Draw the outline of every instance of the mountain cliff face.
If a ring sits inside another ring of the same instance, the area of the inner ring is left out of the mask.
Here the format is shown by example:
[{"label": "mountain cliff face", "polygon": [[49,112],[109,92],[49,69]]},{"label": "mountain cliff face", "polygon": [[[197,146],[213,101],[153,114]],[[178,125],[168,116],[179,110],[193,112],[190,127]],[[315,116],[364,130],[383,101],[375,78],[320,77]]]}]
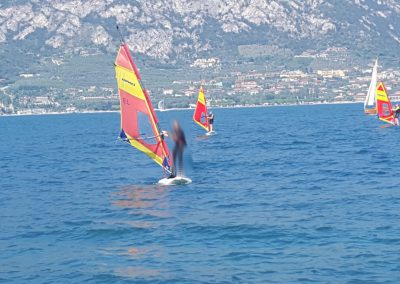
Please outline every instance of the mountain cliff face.
[{"label": "mountain cliff face", "polygon": [[95,48],[104,52],[115,51],[119,37],[114,25],[120,25],[126,40],[134,52],[142,53],[161,61],[179,58],[192,58],[204,52],[212,52],[221,48],[235,47],[240,44],[272,44],[292,49],[323,48],[330,45],[345,46],[354,50],[370,52],[376,55],[380,53],[397,55],[400,44],[400,2],[395,0],[250,0],[131,0],[16,0],[0,5],[0,43],[11,45],[29,45],[33,52],[39,54],[45,50],[51,50],[57,52],[76,52],[88,48]]}]

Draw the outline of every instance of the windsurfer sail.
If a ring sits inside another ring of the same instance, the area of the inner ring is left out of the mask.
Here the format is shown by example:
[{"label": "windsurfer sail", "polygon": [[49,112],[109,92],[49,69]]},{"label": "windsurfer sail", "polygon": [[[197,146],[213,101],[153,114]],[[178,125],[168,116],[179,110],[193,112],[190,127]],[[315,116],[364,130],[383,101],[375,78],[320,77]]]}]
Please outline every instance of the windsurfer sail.
[{"label": "windsurfer sail", "polygon": [[201,86],[199,91],[198,96],[197,102],[193,117],[193,120],[203,128],[207,131],[210,131],[210,127],[208,117],[207,105],[204,90],[202,86]]},{"label": "windsurfer sail", "polygon": [[389,98],[387,94],[386,89],[383,83],[381,82],[380,82],[376,90],[376,99],[377,111],[379,119],[388,123],[393,124],[394,124],[394,112]]},{"label": "windsurfer sail", "polygon": [[115,61],[115,68],[120,100],[121,124],[121,129],[120,138],[128,142],[134,147],[143,152],[163,168],[166,174],[171,174],[171,165],[172,165],[168,148],[164,140],[164,136],[158,124],[158,120],[148,94],[142,85],[140,75],[131,55],[126,43],[121,42],[118,54]]},{"label": "windsurfer sail", "polygon": [[367,114],[375,114],[377,113],[376,104],[376,96],[377,82],[377,78],[378,60],[376,59],[372,72],[371,80],[367,95],[364,102],[364,112]]}]

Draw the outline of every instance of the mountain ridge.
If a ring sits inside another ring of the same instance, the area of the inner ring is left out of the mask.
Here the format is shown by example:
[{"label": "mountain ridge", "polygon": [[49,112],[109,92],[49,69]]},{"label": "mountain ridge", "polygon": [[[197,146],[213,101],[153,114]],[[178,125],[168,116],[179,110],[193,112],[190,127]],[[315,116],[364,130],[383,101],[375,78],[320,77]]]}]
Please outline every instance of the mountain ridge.
[{"label": "mountain ridge", "polygon": [[212,0],[197,1],[169,0],[140,1],[100,0],[58,0],[52,1],[20,0],[0,5],[0,46],[6,44],[18,46],[28,45],[34,53],[43,54],[47,52],[74,53],[87,48],[95,48],[103,52],[115,52],[115,45],[118,40],[118,34],[115,28],[117,24],[121,26],[125,38],[133,52],[144,54],[161,62],[196,58],[203,53],[212,53],[220,48],[231,49],[237,48],[235,43],[272,44],[298,51],[307,48],[325,48],[330,45],[344,46],[356,52],[370,52],[374,57],[381,53],[394,57],[400,44],[400,5],[393,0],[352,1],[316,0],[294,1],[277,0],[273,1],[257,0],[252,1]]}]

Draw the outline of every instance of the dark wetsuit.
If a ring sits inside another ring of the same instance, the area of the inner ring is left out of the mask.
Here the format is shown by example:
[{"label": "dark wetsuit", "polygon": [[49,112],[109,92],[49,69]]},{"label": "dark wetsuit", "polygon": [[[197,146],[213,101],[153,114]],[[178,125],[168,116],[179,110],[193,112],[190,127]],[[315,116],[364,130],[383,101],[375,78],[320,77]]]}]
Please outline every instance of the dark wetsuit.
[{"label": "dark wetsuit", "polygon": [[214,118],[214,114],[210,114],[208,117],[209,121],[209,124],[212,125],[213,123]]},{"label": "dark wetsuit", "polygon": [[394,117],[398,119],[400,118],[400,108],[396,109],[395,114],[394,112]]},{"label": "dark wetsuit", "polygon": [[187,145],[185,137],[183,130],[179,127],[178,129],[174,129],[173,136],[173,140],[175,141],[175,145],[173,151],[174,170],[172,174],[174,176],[176,176],[177,172],[176,171],[176,161],[178,158],[178,174],[180,175],[182,174],[183,162],[183,151],[185,146]]}]

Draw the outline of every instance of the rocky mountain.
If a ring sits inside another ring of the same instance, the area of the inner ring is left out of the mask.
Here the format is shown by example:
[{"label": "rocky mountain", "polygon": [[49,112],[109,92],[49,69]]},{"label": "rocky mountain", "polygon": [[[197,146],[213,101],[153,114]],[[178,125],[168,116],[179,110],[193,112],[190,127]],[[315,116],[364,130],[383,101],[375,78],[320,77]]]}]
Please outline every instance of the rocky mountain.
[{"label": "rocky mountain", "polygon": [[400,2],[396,0],[15,0],[0,4],[0,57],[17,50],[22,50],[25,55],[28,50],[37,56],[47,53],[78,53],[86,49],[95,49],[104,52],[115,52],[119,37],[115,28],[116,24],[120,25],[126,40],[134,52],[141,53],[160,61],[170,61],[191,59],[205,53],[211,53],[223,50],[237,50],[237,45],[248,44],[271,44],[298,52],[310,48],[317,49],[332,46],[344,46],[361,55],[368,54],[368,61],[373,56],[397,56],[400,44]]}]

